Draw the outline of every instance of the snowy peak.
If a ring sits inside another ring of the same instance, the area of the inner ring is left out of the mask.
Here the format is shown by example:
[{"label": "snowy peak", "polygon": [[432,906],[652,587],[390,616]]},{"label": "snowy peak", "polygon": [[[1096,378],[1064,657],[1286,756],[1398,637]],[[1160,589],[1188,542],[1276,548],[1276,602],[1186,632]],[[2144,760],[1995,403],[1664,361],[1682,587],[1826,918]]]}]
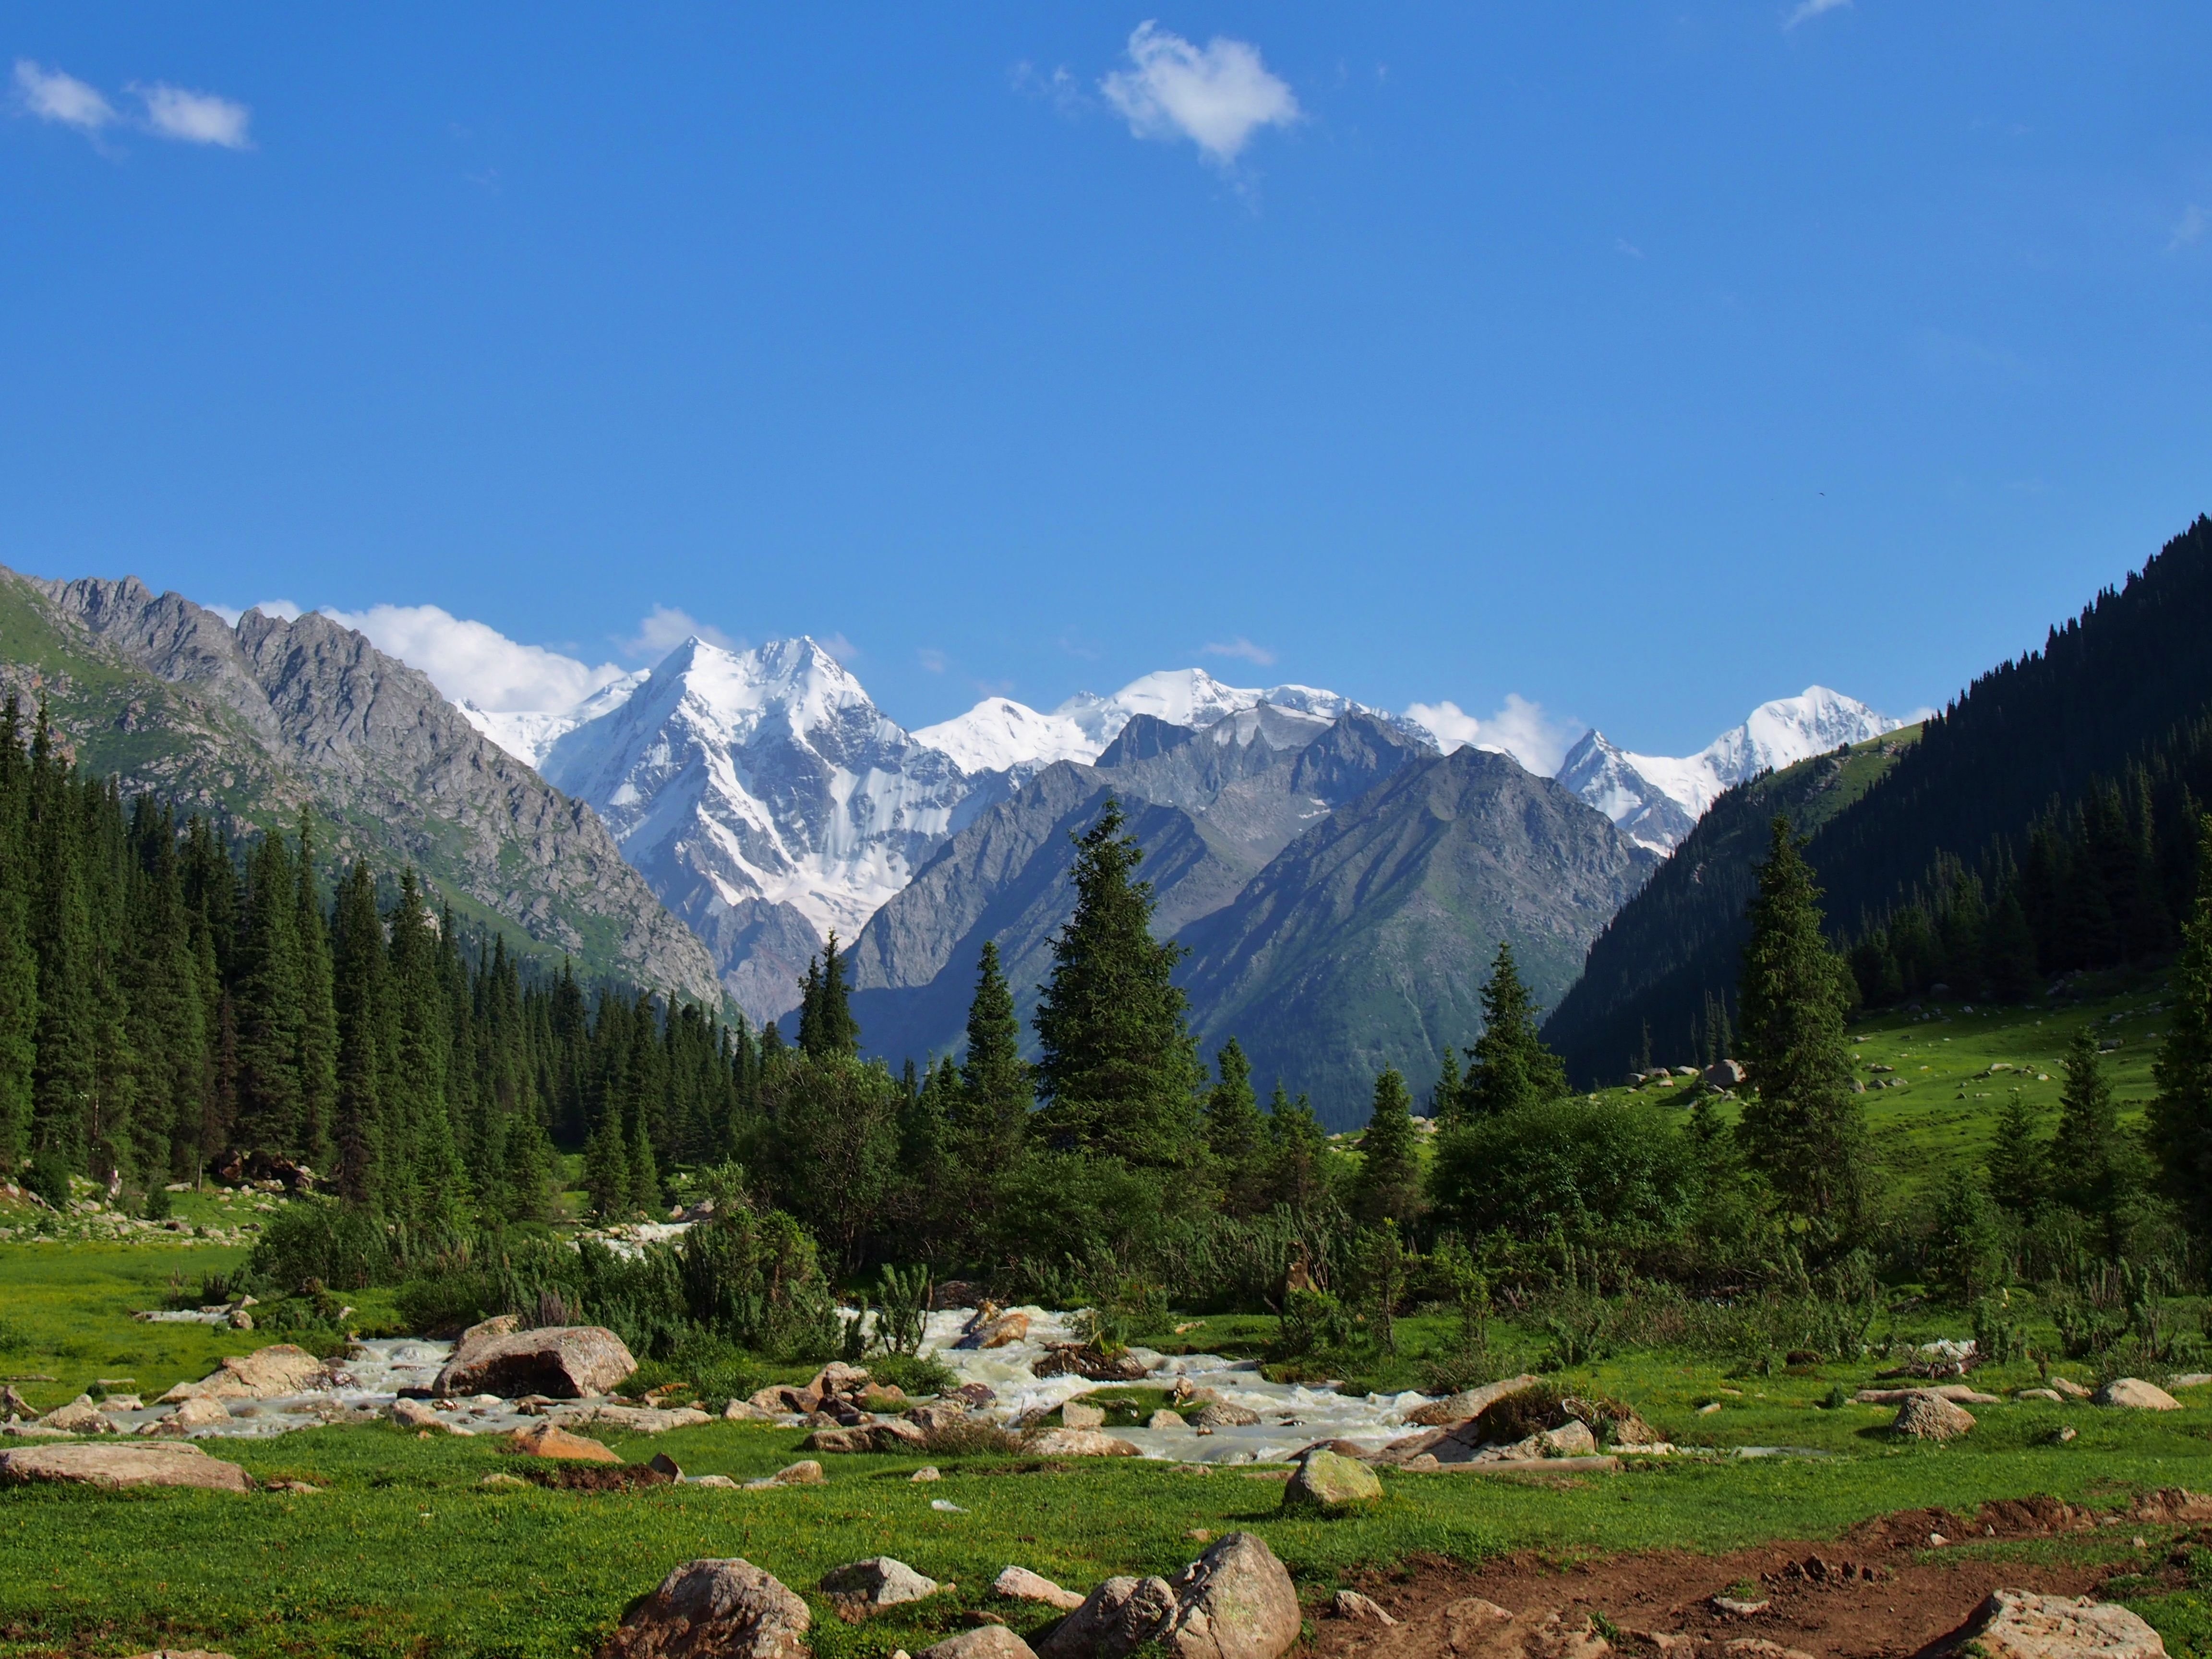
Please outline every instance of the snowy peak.
[{"label": "snowy peak", "polygon": [[1764,771],[1780,768],[1899,729],[1904,724],[1829,688],[1813,685],[1798,696],[1765,702],[1742,724],[1721,735],[1698,754],[1682,757],[1650,757],[1622,750],[1593,729],[1574,745],[1557,779],[1640,842],[1662,851],[1672,850],[1719,794]]},{"label": "snowy peak", "polygon": [[1062,759],[1089,763],[1103,750],[1079,723],[1060,714],[1044,714],[1003,696],[988,698],[953,719],[913,732],[915,740],[943,751],[969,774],[1013,773],[1025,776]]},{"label": "snowy peak", "polygon": [[620,707],[651,678],[651,671],[641,670],[616,680],[569,709],[560,711],[487,711],[465,700],[457,705],[460,712],[485,738],[534,768],[540,767],[554,744],[568,732]]}]

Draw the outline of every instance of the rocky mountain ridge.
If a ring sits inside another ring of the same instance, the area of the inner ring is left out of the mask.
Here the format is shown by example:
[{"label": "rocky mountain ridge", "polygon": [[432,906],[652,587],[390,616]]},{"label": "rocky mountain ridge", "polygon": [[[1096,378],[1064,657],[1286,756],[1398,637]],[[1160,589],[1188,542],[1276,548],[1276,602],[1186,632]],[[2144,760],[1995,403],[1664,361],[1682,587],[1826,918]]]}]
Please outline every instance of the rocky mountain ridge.
[{"label": "rocky mountain ridge", "polygon": [[155,594],[136,578],[49,580],[0,570],[0,678],[29,697],[45,696],[56,726],[84,763],[179,804],[265,826],[285,825],[303,804],[327,822],[338,855],[365,854],[386,869],[407,862],[466,916],[502,919],[547,949],[574,954],[592,970],[719,1003],[719,990],[706,951],[658,902],[588,806],[563,795],[474,729],[422,673],[380,652],[362,635],[316,614],[289,620],[249,611],[236,625],[174,593]]}]

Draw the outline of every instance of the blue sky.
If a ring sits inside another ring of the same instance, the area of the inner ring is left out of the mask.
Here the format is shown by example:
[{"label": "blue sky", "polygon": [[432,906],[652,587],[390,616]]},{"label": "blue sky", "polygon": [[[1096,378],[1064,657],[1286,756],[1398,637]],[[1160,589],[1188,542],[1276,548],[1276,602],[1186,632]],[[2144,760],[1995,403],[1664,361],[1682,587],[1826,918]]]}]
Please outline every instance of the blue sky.
[{"label": "blue sky", "polygon": [[2212,124],[2198,80],[2212,48],[2212,8],[2180,4],[1628,3],[1598,6],[612,8],[125,7],[17,4],[0,26],[0,562],[42,574],[132,573],[210,602],[429,605],[598,664],[649,651],[656,605],[742,639],[832,635],[888,713],[921,726],[999,690],[1036,705],[1191,662],[1247,684],[1302,680],[1395,708],[1446,699],[1485,717],[1514,695],[1653,753],[1693,749],[1759,702],[1820,681],[1902,713],[2027,645],[2212,503]]}]

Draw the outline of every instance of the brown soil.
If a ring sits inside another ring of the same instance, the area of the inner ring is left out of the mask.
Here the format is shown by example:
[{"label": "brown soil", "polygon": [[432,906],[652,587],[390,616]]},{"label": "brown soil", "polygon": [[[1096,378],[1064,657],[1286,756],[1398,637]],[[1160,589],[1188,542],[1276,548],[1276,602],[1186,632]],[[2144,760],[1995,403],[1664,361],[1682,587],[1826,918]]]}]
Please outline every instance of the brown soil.
[{"label": "brown soil", "polygon": [[[1749,1638],[1820,1659],[1900,1659],[1939,1647],[1992,1590],[2005,1587],[2066,1595],[2089,1594],[2115,1573],[2154,1571],[2165,1563],[2171,1533],[2148,1536],[2147,1554],[2123,1563],[1990,1559],[1930,1544],[1931,1534],[1954,1544],[2100,1531],[2115,1522],[2046,1497],[1991,1503],[1968,1517],[1932,1509],[1875,1517],[1832,1541],[1773,1543],[1717,1557],[1668,1550],[1565,1563],[1524,1553],[1472,1569],[1442,1559],[1411,1559],[1399,1571],[1374,1572],[1352,1583],[1401,1622],[1395,1628],[1324,1615],[1308,1652],[1321,1659],[1597,1659],[1590,1643],[1559,1643],[1599,1614],[1614,1628],[1612,1652],[1620,1659],[1780,1659],[1771,1650],[1729,1652],[1728,1644]],[[2140,1530],[2212,1519],[2212,1502],[2176,1491],[2148,1493],[2118,1522],[2130,1540]],[[1718,1612],[1711,1600],[1751,1584],[1766,1607],[1748,1616]],[[1510,1629],[1449,1610],[1474,1597],[1516,1614]],[[1556,1613],[1556,1632],[1528,1639]]]}]

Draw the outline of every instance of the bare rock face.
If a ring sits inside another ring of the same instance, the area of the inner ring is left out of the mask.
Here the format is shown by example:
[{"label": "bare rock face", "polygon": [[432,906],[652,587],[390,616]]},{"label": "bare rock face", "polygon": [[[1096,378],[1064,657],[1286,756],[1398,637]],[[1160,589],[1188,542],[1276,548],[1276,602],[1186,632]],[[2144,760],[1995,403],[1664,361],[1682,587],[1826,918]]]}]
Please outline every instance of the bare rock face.
[{"label": "bare rock face", "polygon": [[636,1370],[636,1362],[618,1336],[605,1328],[578,1326],[511,1332],[480,1342],[465,1355],[459,1352],[437,1376],[433,1391],[441,1395],[492,1394],[512,1399],[535,1394],[563,1400],[606,1394]]},{"label": "bare rock face", "polygon": [[2180,1403],[2166,1392],[2148,1382],[2130,1376],[2113,1380],[2095,1391],[2092,1400],[2096,1405],[2160,1411],[2182,1409]]},{"label": "bare rock face", "polygon": [[600,1651],[599,1659],[806,1659],[811,1614],[804,1601],[769,1574],[740,1559],[694,1560],[673,1571],[655,1590],[635,1605]]},{"label": "bare rock face", "polygon": [[0,1483],[60,1482],[115,1488],[145,1486],[179,1486],[242,1492],[251,1491],[252,1482],[240,1466],[204,1455],[197,1446],[185,1441],[112,1443],[82,1443],[33,1448],[0,1454]]},{"label": "bare rock face", "polygon": [[1941,1644],[1949,1651],[1965,1651],[1970,1645],[1992,1659],[2164,1659],[2165,1650],[2160,1635],[2136,1613],[2117,1605],[2098,1603],[2089,1597],[2071,1598],[2002,1589],[1991,1594],[1963,1626]]},{"label": "bare rock face", "polygon": [[1157,1643],[1183,1659],[1277,1659],[1300,1634],[1300,1608],[1290,1575],[1263,1540],[1255,1534],[1234,1532],[1219,1540],[1173,1579],[1115,1577],[1101,1585],[1060,1624],[1037,1650],[1042,1659],[1121,1659],[1147,1643]]},{"label": "bare rock face", "polygon": [[47,581],[0,570],[6,599],[26,610],[19,658],[5,665],[11,685],[37,661],[60,729],[89,766],[120,774],[126,793],[144,787],[190,806],[260,809],[281,818],[313,804],[339,826],[338,854],[417,866],[434,885],[475,900],[550,947],[579,953],[596,967],[712,1004],[720,994],[707,949],[659,902],[594,813],[485,738],[423,674],[376,650],[365,637],[319,614],[288,620],[251,611],[236,625],[173,592],[156,596],[135,578]]},{"label": "bare rock face", "polygon": [[1892,1427],[1900,1436],[1942,1443],[1966,1433],[1975,1426],[1976,1419],[1962,1407],[1931,1392],[1917,1392],[1902,1402]]}]

